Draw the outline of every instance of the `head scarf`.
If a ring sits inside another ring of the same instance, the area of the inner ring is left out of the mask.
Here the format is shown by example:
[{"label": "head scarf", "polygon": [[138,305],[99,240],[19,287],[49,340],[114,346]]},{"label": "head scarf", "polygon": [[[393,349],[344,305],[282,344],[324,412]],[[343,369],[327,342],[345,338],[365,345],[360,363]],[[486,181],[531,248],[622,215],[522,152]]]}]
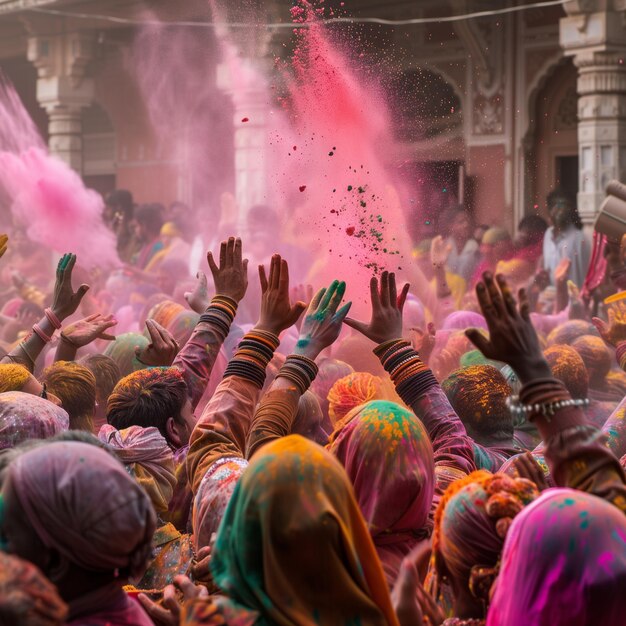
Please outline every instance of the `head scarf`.
[{"label": "head scarf", "polygon": [[192,511],[192,519],[193,539],[196,550],[210,545],[212,535],[217,532],[227,506],[230,500],[236,485],[249,464],[245,459],[234,457],[226,457],[218,460],[212,465],[203,478],[194,499]]},{"label": "head scarf", "polygon": [[[438,506],[435,517],[435,528],[433,540],[433,557],[436,562],[442,559],[448,572],[458,583],[468,585],[470,592],[477,598],[487,600],[491,585],[497,573],[497,566],[505,538],[513,519],[525,506],[539,495],[536,486],[529,480],[511,477],[500,473],[492,474],[483,470],[479,470],[450,485],[444,494]],[[508,593],[515,589],[509,586]]]},{"label": "head scarf", "polygon": [[68,613],[68,607],[60,597],[55,586],[32,564],[17,557],[0,552],[0,614],[3,623],[19,624],[23,626],[60,626],[64,624]]},{"label": "head scarf", "polygon": [[558,326],[548,334],[547,339],[548,347],[556,344],[571,345],[578,337],[589,334],[598,336],[597,329],[589,322],[582,320],[569,320]]},{"label": "head scarf", "polygon": [[196,313],[192,311],[183,310],[174,317],[166,328],[172,334],[174,338],[181,347],[185,345],[191,336],[199,320],[200,316]]},{"label": "head scarf", "polygon": [[487,620],[487,626],[593,626],[622,626],[626,612],[626,519],[621,511],[606,501],[586,493],[567,489],[550,489],[522,512],[511,525],[503,551],[500,571]]},{"label": "head scarf", "polygon": [[139,362],[136,357],[135,348],[138,347],[142,349],[148,346],[150,342],[144,335],[130,332],[117,336],[116,340],[110,343],[107,347],[104,354],[114,360],[117,364],[120,370],[121,377],[124,377],[134,372],[145,368],[146,366]]},{"label": "head scarf", "polygon": [[0,449],[11,448],[28,439],[47,439],[69,428],[69,417],[66,411],[50,402],[35,395],[14,391],[12,392],[0,393]]},{"label": "head scarf", "polygon": [[113,449],[114,453],[127,468],[129,472],[148,494],[157,513],[163,513],[167,511],[176,483],[175,469],[173,453],[166,440],[155,427],[144,428],[140,426],[133,426],[119,431],[109,424],[104,424],[97,435],[99,439]]},{"label": "head scarf", "polygon": [[589,376],[583,360],[577,351],[573,348],[567,345],[555,344],[544,351],[544,356],[550,366],[553,376],[563,382],[572,397],[576,399],[586,399],[588,394]]},{"label": "head scarf", "polygon": [[56,550],[72,562],[88,571],[108,572],[118,569],[123,571],[122,576],[141,577],[151,554],[151,541],[155,526],[155,515],[148,497],[139,485],[130,477],[121,463],[107,452],[93,445],[76,442],[53,442],[28,451],[13,461],[8,470],[7,478],[24,511],[26,519],[45,546]]},{"label": "head scarf", "polygon": [[432,526],[429,519],[434,490],[434,466],[432,445],[422,423],[409,411],[394,403],[386,401],[374,401],[358,407],[348,414],[342,428],[334,433],[329,449],[344,466],[354,488],[358,503],[369,529],[389,580],[395,580],[402,559],[419,540],[429,536]]},{"label": "head scarf", "polygon": [[257,625],[294,626],[304,624],[333,625],[340,624],[397,625],[397,619],[391,605],[388,589],[370,537],[357,505],[350,482],[339,462],[322,448],[297,435],[291,435],[268,444],[259,451],[236,486],[220,527],[211,566],[215,583],[236,605],[261,613]]},{"label": "head scarf", "polygon": [[335,382],[328,394],[328,411],[331,422],[334,426],[339,422],[354,408],[370,401],[382,398],[381,386],[382,382],[380,378],[366,372],[355,372]]},{"label": "head scarf", "polygon": [[605,343],[600,337],[589,335],[583,335],[575,340],[571,345],[578,352],[582,358],[589,374],[589,383],[592,388],[595,386],[603,386],[606,376],[611,369],[612,361],[612,356]]}]

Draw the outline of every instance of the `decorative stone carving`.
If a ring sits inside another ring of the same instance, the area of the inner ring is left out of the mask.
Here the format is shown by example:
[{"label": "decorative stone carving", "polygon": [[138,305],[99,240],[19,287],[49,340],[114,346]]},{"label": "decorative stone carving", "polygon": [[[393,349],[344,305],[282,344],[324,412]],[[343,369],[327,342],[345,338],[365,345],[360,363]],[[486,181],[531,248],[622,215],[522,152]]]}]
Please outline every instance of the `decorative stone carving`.
[{"label": "decorative stone carving", "polygon": [[559,105],[554,121],[553,129],[558,131],[563,130],[568,130],[576,128],[578,120],[578,111],[577,107],[578,103],[578,96],[575,88],[571,88],[564,96]]},{"label": "decorative stone carving", "polygon": [[483,96],[479,96],[474,100],[473,130],[474,134],[485,135],[497,135],[503,133],[504,127],[502,97],[501,95],[497,95],[491,98],[487,98]]}]

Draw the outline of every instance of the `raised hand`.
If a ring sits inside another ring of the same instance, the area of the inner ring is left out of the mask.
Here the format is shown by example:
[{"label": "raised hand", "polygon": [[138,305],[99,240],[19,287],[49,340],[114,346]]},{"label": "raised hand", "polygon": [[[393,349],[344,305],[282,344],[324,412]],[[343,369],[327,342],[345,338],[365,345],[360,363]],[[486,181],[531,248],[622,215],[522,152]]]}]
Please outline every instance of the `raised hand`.
[{"label": "raised hand", "polygon": [[293,352],[312,359],[316,358],[322,350],[331,345],[338,337],[343,323],[352,303],[350,302],[338,309],[345,292],[346,283],[335,280],[328,289],[320,289],[314,297],[307,310],[300,332],[300,337]]},{"label": "raised hand", "polygon": [[197,282],[196,286],[192,292],[185,292],[184,297],[191,309],[200,315],[204,313],[210,304],[210,299],[208,295],[208,291],[207,278],[205,273],[199,270],[196,275]]},{"label": "raised hand", "polygon": [[602,319],[595,317],[591,319],[604,341],[611,346],[616,347],[619,342],[626,341],[626,304],[623,302],[617,302],[608,309],[608,325]]},{"label": "raised hand", "polygon": [[213,277],[215,288],[215,293],[221,295],[229,297],[238,302],[242,300],[246,292],[248,284],[247,271],[248,259],[242,259],[242,243],[240,238],[231,237],[226,241],[222,241],[220,246],[219,267],[215,262],[211,252],[207,252],[207,260]]},{"label": "raised hand", "polygon": [[[301,284],[298,284],[291,289],[291,298],[296,301],[305,302],[307,308],[312,300],[314,295],[313,286],[309,284],[305,285]],[[301,315],[296,322],[295,325],[299,331],[301,329],[303,318]]]},{"label": "raised hand", "polygon": [[370,281],[370,288],[372,311],[370,322],[366,323],[349,318],[345,318],[345,323],[378,344],[402,337],[402,312],[409,288],[409,283],[405,284],[400,294],[397,293],[395,274],[384,271],[381,276],[380,292],[378,286],[378,279],[374,276]]},{"label": "raised hand", "polygon": [[430,321],[427,326],[427,331],[425,332],[418,328],[410,328],[411,336],[411,343],[414,349],[419,352],[420,357],[424,363],[428,362],[435,346],[436,336],[436,330],[435,325]]},{"label": "raised hand", "polygon": [[543,491],[549,487],[543,470],[531,453],[527,451],[523,454],[519,456],[513,461],[513,465],[519,477],[528,479],[536,485],[539,491]]},{"label": "raised hand", "polygon": [[[138,600],[155,624],[159,626],[178,626],[180,621],[182,605],[190,602],[195,599],[204,597],[208,599],[209,595],[207,589],[203,586],[195,585],[187,576],[179,576],[174,577],[174,584],[166,586],[163,593],[163,598],[161,603],[154,602],[147,595],[142,593],[138,595]],[[178,596],[182,596],[180,600]]]},{"label": "raised hand", "polygon": [[263,264],[258,267],[262,294],[260,318],[256,325],[256,329],[265,330],[277,335],[291,326],[299,319],[307,306],[305,302],[297,301],[291,306],[289,294],[289,280],[288,263],[277,254],[273,254],[271,260],[268,280]]},{"label": "raised hand", "polygon": [[162,326],[152,319],[146,320],[146,327],[150,336],[150,343],[145,348],[135,347],[135,354],[138,361],[144,365],[151,367],[154,366],[170,366],[174,360],[178,352],[179,348],[178,344],[172,335]]},{"label": "raised hand", "polygon": [[102,339],[108,341],[115,340],[115,336],[108,333],[107,331],[118,323],[112,315],[104,316],[98,313],[96,313],[65,327],[61,333],[61,338],[77,348],[85,346],[97,339]]},{"label": "raised hand", "polygon": [[431,262],[434,267],[444,267],[452,250],[452,245],[450,242],[446,242],[440,234],[432,239],[431,243],[430,254]]},{"label": "raised hand", "polygon": [[56,272],[56,281],[54,289],[53,302],[51,309],[58,319],[62,321],[74,313],[77,309],[82,299],[90,287],[84,283],[74,293],[71,281],[72,276],[72,272],[76,262],[76,255],[67,253],[61,258],[58,264]]},{"label": "raised hand", "polygon": [[4,234],[0,234],[0,259],[7,251],[8,235]]},{"label": "raised hand", "polygon": [[479,305],[487,323],[490,337],[486,338],[478,329],[466,329],[466,335],[487,358],[509,364],[518,375],[523,384],[537,378],[552,378],[551,370],[542,353],[537,334],[531,322],[528,302],[525,290],[520,290],[519,295],[520,303],[519,308],[504,278],[499,274],[496,284],[491,273],[486,272],[483,276],[483,280],[476,285],[476,292]]},{"label": "raised hand", "polygon": [[559,263],[555,269],[555,283],[562,283],[566,282],[569,276],[571,265],[571,260],[565,256]]}]

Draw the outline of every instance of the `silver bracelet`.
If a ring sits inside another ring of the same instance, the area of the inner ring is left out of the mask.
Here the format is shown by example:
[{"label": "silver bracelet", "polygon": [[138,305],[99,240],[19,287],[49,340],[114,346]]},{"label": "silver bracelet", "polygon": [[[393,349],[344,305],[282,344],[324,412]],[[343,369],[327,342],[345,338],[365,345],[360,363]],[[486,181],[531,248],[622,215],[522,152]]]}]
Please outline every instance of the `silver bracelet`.
[{"label": "silver bracelet", "polygon": [[584,407],[589,405],[589,399],[570,399],[551,402],[547,402],[525,405],[520,403],[519,396],[509,396],[506,400],[506,404],[511,413],[514,417],[527,416],[534,413],[540,414],[549,421],[555,414],[558,410],[569,407]]}]

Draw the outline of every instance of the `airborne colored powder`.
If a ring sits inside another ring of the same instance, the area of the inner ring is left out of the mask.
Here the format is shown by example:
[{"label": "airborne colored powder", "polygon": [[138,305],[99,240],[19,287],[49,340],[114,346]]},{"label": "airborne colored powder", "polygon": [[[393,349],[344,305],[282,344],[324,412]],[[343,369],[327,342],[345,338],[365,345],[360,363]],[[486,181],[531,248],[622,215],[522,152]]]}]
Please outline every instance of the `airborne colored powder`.
[{"label": "airborne colored powder", "polygon": [[[359,300],[368,293],[367,284],[372,273],[385,269],[407,276],[410,271],[410,244],[401,203],[404,191],[390,175],[387,164],[394,162],[391,118],[380,86],[364,79],[359,69],[331,42],[329,32],[318,22],[322,12],[307,2],[301,2],[291,10],[294,22],[307,22],[308,28],[298,28],[296,46],[290,67],[285,68],[288,77],[288,96],[285,103],[294,136],[276,138],[282,160],[276,176],[280,195],[286,207],[298,203],[292,216],[294,238],[312,247],[318,260],[312,280],[317,284],[327,284],[341,268],[341,278],[347,280],[351,288],[350,298]],[[294,194],[293,189],[299,189],[304,193]]]},{"label": "airborne colored powder", "polygon": [[7,79],[0,77],[0,187],[8,197],[15,224],[24,227],[29,239],[59,254],[70,252],[77,254],[80,264],[87,268],[119,265],[114,234],[105,225],[102,218],[104,204],[100,195],[85,187],[79,175],[61,160],[49,154],[35,126],[25,109],[13,86]]}]

